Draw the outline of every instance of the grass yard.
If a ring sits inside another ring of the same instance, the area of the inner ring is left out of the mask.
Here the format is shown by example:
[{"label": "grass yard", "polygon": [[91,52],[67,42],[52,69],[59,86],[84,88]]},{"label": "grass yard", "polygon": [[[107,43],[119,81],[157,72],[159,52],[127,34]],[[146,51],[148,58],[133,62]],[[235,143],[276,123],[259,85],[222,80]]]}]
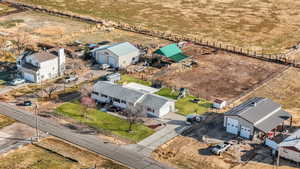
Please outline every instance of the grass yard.
[{"label": "grass yard", "polygon": [[100,130],[104,130],[112,133],[113,134],[123,137],[136,142],[140,141],[154,133],[154,130],[151,129],[141,124],[134,124],[132,128],[133,132],[128,132],[129,123],[125,120],[120,118],[98,110],[94,109],[88,109],[87,116],[87,118],[83,117],[81,113],[82,112],[84,111],[84,107],[82,105],[73,103],[65,103],[56,109],[56,113],[71,118],[95,128]]},{"label": "grass yard", "polygon": [[0,115],[0,128],[2,128],[10,125],[14,123],[16,121],[6,116],[2,115]]},{"label": "grass yard", "polygon": [[[33,145],[28,145],[4,155],[0,156],[0,169],[80,169],[93,167],[96,163],[98,168],[113,169],[127,169],[127,168],[113,162],[105,159],[93,153],[86,151],[62,141],[54,138],[45,139],[38,143],[39,146]],[[64,157],[67,157],[77,160],[78,162],[69,159]]]},{"label": "grass yard", "polygon": [[170,98],[176,100],[179,94],[179,92],[177,91],[173,91],[173,93],[171,88],[167,88],[165,87],[166,88],[162,88],[157,92],[154,94],[158,94],[158,95]]},{"label": "grass yard", "polygon": [[78,1],[62,0],[15,0],[15,1],[38,5],[58,10],[66,11],[114,21],[121,21],[129,24],[140,25],[151,29],[169,31],[181,34],[196,36],[205,39],[217,41],[241,47],[252,49],[260,52],[262,48],[271,52],[276,52],[283,51],[288,47],[295,45],[300,37],[300,1],[290,0],[267,1],[249,0],[218,0],[210,1],[188,0],[167,0],[163,1],[157,0],[107,0],[100,3],[96,0],[82,0]]},{"label": "grass yard", "polygon": [[117,83],[121,84],[125,84],[130,83],[132,82],[141,84],[147,86],[151,86],[152,84],[151,82],[147,81],[132,77],[132,76],[124,74],[124,75],[121,76],[121,80]]},{"label": "grass yard", "polygon": [[212,103],[204,99],[200,99],[200,102],[198,104],[191,101],[194,99],[198,99],[197,97],[191,96],[187,96],[187,97],[177,100],[176,105],[175,105],[177,110],[178,108],[178,113],[182,115],[195,114],[202,114],[208,111],[208,109],[212,107]]},{"label": "grass yard", "polygon": [[12,20],[0,22],[0,27],[7,28],[11,28],[17,26],[19,24],[24,22],[24,20],[20,19],[14,19]]}]

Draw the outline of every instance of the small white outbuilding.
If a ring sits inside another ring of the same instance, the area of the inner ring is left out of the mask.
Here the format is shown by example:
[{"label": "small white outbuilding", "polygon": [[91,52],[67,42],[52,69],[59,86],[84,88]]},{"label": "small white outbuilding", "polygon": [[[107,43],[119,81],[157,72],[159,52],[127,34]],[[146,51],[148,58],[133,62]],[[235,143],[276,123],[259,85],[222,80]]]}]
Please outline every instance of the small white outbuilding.
[{"label": "small white outbuilding", "polygon": [[221,109],[224,108],[227,104],[227,102],[219,99],[216,99],[213,104],[213,107],[217,109]]}]

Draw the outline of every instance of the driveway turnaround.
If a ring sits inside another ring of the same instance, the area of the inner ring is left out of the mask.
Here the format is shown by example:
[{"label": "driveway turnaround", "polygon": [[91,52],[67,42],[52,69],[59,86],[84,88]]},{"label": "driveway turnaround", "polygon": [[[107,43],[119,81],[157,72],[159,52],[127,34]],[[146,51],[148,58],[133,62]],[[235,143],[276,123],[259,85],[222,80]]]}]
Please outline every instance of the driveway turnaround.
[{"label": "driveway turnaround", "polygon": [[[167,166],[141,154],[113,144],[107,144],[102,140],[91,135],[87,135],[75,133],[71,130],[64,127],[60,125],[54,121],[43,117],[38,117],[38,128],[42,131],[50,134],[54,136],[62,139],[87,149],[98,154],[118,162],[122,164],[131,168],[140,169],[171,169],[171,167]],[[36,127],[36,116],[31,113],[26,111],[20,110],[13,106],[3,102],[0,102],[0,114],[8,116],[15,119],[32,127]]]}]

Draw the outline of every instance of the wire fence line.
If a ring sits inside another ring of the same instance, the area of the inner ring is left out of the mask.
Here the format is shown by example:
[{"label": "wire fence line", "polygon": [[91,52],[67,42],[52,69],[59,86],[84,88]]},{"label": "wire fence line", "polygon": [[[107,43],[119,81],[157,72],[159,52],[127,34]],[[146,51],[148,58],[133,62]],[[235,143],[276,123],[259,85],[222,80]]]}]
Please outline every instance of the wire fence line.
[{"label": "wire fence line", "polygon": [[101,19],[85,16],[80,15],[69,12],[64,12],[57,10],[52,9],[48,9],[43,7],[16,2],[8,0],[2,1],[8,3],[19,8],[29,9],[41,12],[44,12],[53,15],[62,16],[71,18],[86,22],[104,25],[108,25],[117,29],[142,34],[149,36],[155,37],[166,40],[175,42],[186,41],[194,43],[194,44],[209,47],[216,49],[236,54],[254,58],[265,61],[291,66],[296,68],[300,68],[300,63],[295,59],[290,57],[293,53],[298,52],[299,48],[294,50],[292,49],[285,53],[271,53],[273,54],[264,53],[264,50],[259,51],[261,52],[225,44],[219,42],[211,41],[186,35],[182,35],[174,33],[169,33],[157,30],[152,30],[144,27],[126,24],[126,23],[106,21]]}]

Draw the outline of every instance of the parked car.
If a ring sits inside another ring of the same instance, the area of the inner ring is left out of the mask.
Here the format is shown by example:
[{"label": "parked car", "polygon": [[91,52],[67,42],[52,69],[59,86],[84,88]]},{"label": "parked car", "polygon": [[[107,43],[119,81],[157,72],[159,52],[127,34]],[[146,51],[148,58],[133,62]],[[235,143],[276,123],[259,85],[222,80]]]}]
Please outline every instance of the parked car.
[{"label": "parked car", "polygon": [[23,104],[23,106],[32,106],[32,102],[28,100],[29,101],[24,101]]},{"label": "parked car", "polygon": [[68,76],[66,77],[65,78],[65,83],[69,83],[75,81],[79,80],[78,79],[78,77],[76,76]]},{"label": "parked car", "polygon": [[212,150],[213,153],[217,155],[219,155],[223,153],[229,149],[229,148],[233,145],[227,142],[222,142],[224,143],[217,144]]},{"label": "parked car", "polygon": [[191,115],[187,115],[186,118],[186,124],[190,125],[196,123],[200,123],[201,122],[203,117],[199,116],[201,115],[193,114],[189,114]]},{"label": "parked car", "polygon": [[111,65],[105,64],[101,64],[100,67],[101,70],[105,70],[111,67],[109,66]]},{"label": "parked car", "polygon": [[25,83],[25,79],[17,78],[18,79],[14,79],[14,80],[10,82],[10,84],[15,86],[18,85]]},{"label": "parked car", "polygon": [[108,41],[102,41],[97,43],[99,45],[106,45],[112,42]]}]

